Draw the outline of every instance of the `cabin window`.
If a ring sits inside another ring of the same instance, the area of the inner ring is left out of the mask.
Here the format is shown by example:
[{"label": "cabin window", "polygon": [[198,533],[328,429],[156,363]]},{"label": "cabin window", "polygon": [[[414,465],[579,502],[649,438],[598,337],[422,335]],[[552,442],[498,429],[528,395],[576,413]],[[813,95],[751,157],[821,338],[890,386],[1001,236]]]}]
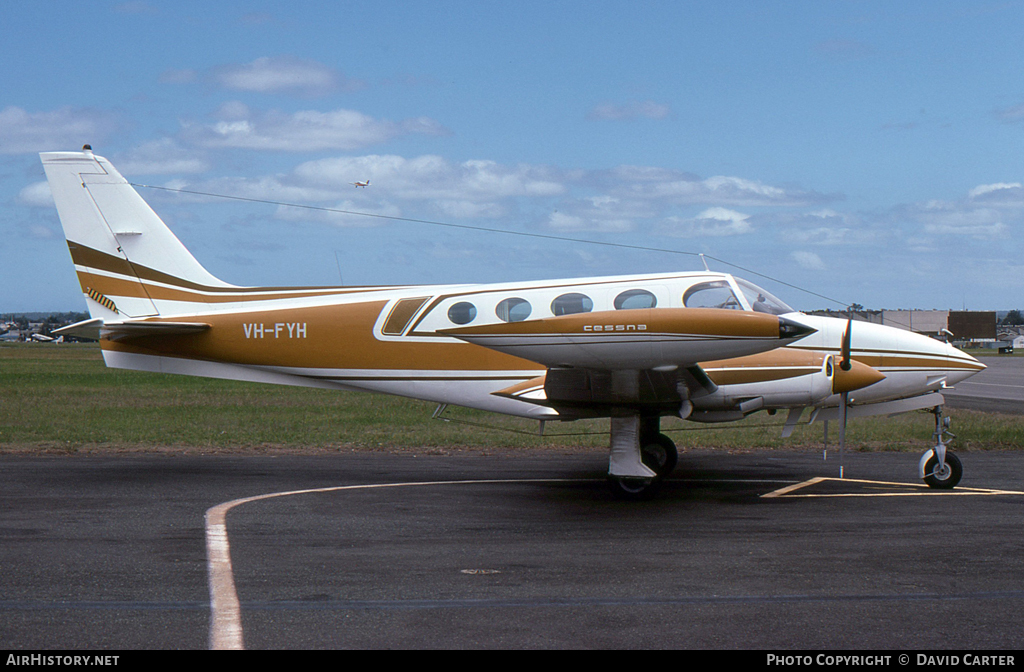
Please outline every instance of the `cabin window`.
[{"label": "cabin window", "polygon": [[712,308],[741,310],[742,306],[735,295],[730,285],[726,280],[702,283],[695,285],[687,290],[683,297],[683,302],[686,307],[693,308]]},{"label": "cabin window", "polygon": [[554,316],[591,312],[593,309],[593,302],[588,296],[578,293],[568,293],[559,296],[552,301],[551,306],[551,311]]},{"label": "cabin window", "polygon": [[496,306],[496,314],[499,319],[506,322],[516,322],[526,320],[532,312],[532,308],[529,302],[521,298],[515,297],[503,300]]},{"label": "cabin window", "polygon": [[655,308],[657,305],[657,300],[654,294],[646,290],[640,289],[632,289],[620,293],[614,300],[614,308],[617,310]]},{"label": "cabin window", "polygon": [[467,324],[473,321],[477,314],[477,309],[472,303],[466,302],[459,302],[452,305],[448,311],[448,317],[451,322],[461,325]]}]

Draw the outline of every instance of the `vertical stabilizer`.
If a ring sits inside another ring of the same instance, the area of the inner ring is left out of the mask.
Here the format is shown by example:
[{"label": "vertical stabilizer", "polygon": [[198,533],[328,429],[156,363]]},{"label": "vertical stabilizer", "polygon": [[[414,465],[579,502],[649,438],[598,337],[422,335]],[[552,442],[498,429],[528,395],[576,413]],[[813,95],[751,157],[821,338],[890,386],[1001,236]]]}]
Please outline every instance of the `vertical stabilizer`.
[{"label": "vertical stabilizer", "polygon": [[81,152],[47,152],[40,155],[91,316],[112,320],[197,311],[203,303],[203,290],[231,287],[206,271],[134,189],[105,158],[96,156],[87,145]]}]

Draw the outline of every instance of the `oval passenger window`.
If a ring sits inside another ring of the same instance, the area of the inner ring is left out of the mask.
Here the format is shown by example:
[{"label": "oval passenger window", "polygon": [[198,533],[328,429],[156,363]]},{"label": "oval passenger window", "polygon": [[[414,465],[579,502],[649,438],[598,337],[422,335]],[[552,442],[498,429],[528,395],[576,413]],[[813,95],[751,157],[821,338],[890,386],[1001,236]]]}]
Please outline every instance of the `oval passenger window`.
[{"label": "oval passenger window", "polygon": [[450,307],[448,311],[448,317],[451,322],[461,325],[467,324],[473,321],[477,315],[477,310],[473,304],[468,302],[458,302]]},{"label": "oval passenger window", "polygon": [[640,289],[634,289],[622,292],[614,300],[614,308],[618,310],[631,309],[653,308],[657,306],[657,300],[654,294],[646,290]]},{"label": "oval passenger window", "polygon": [[516,322],[526,320],[532,312],[532,308],[529,302],[521,298],[515,297],[501,301],[496,308],[496,314],[499,319],[506,322]]},{"label": "oval passenger window", "polygon": [[593,309],[593,302],[588,296],[578,293],[569,293],[556,297],[551,304],[551,311],[554,316],[582,313],[591,312]]}]

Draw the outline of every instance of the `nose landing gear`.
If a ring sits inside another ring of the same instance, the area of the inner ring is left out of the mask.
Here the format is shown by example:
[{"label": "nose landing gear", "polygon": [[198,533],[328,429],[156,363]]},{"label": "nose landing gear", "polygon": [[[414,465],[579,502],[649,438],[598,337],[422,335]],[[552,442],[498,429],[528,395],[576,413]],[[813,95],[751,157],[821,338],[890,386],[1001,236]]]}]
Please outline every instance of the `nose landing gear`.
[{"label": "nose landing gear", "polygon": [[933,434],[936,445],[923,454],[920,461],[920,475],[929,487],[940,489],[952,489],[960,482],[962,475],[962,465],[960,459],[953,453],[947,450],[948,441],[956,436],[949,431],[950,421],[949,416],[943,416],[942,406],[937,406],[932,410],[936,420],[936,428]]}]

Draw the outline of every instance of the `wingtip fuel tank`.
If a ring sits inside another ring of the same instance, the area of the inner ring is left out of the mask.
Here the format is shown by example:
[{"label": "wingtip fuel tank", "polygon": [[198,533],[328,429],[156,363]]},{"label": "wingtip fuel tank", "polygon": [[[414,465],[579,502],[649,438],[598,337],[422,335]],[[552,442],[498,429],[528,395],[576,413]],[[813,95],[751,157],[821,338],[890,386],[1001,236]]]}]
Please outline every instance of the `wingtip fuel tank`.
[{"label": "wingtip fuel tank", "polygon": [[468,342],[550,366],[565,367],[598,367],[610,369],[652,369],[676,366],[688,366],[701,361],[741,356],[767,351],[789,344],[815,332],[813,328],[782,317],[757,312],[704,308],[661,308],[606,311],[567,315],[523,321],[445,329],[439,332]]}]

